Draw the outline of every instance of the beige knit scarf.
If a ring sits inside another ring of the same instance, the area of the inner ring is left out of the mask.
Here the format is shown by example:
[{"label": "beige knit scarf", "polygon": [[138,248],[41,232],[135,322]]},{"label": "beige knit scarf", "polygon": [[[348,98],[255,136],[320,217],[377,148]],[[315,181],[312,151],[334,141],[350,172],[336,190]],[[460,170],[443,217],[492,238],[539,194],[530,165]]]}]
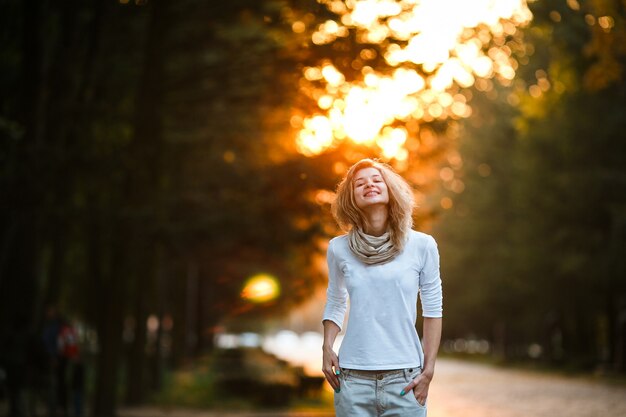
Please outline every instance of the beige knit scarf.
[{"label": "beige knit scarf", "polygon": [[382,236],[373,236],[366,234],[360,229],[353,227],[348,234],[349,242],[349,246],[354,255],[360,260],[368,265],[381,264],[388,262],[396,256],[399,252],[391,240],[389,232],[385,232]]}]

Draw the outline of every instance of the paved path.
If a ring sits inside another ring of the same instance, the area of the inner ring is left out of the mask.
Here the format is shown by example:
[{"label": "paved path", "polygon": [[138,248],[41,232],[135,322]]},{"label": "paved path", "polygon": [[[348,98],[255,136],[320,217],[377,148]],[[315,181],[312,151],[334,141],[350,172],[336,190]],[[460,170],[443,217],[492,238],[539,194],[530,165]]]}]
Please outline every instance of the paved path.
[{"label": "paved path", "polygon": [[[533,372],[497,368],[485,365],[446,359],[440,359],[437,364],[437,371],[429,396],[429,417],[626,417],[626,386],[615,386],[582,378],[570,378]],[[331,417],[335,414],[331,412],[299,412],[283,413],[269,412],[249,413],[241,412],[235,413],[148,409],[121,410],[120,417],[297,417]]]},{"label": "paved path", "polygon": [[626,417],[626,386],[614,386],[581,378],[570,378],[527,371],[512,370],[459,361],[443,360],[437,362],[436,376],[431,386],[429,398],[429,417]]}]

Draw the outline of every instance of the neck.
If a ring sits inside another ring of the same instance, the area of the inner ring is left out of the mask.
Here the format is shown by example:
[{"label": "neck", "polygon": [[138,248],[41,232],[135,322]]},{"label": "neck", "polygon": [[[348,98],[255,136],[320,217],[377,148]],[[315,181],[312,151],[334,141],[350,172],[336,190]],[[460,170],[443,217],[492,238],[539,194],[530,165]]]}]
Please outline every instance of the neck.
[{"label": "neck", "polygon": [[371,207],[365,212],[366,222],[364,232],[365,233],[372,236],[380,236],[386,232],[387,228],[388,210],[386,205],[380,205]]}]

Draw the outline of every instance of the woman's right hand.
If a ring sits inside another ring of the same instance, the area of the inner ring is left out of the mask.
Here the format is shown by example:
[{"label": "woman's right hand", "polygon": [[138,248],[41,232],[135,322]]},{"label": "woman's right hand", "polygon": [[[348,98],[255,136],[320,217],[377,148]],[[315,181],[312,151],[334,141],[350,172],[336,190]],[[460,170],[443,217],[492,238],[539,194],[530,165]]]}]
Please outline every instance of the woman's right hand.
[{"label": "woman's right hand", "polygon": [[332,349],[324,347],[323,350],[323,366],[322,370],[324,374],[326,379],[336,392],[339,392],[340,388],[340,384],[338,376],[340,372],[338,357]]}]

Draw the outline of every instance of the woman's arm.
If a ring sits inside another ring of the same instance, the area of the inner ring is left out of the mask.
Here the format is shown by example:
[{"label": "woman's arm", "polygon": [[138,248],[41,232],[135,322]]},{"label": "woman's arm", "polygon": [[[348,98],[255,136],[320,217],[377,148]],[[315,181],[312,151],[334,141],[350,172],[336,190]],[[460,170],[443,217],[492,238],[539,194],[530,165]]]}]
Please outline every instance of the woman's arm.
[{"label": "woman's arm", "polygon": [[327,260],[329,277],[329,281],[327,291],[327,299],[322,320],[324,331],[323,354],[323,364],[322,369],[325,376],[331,386],[338,392],[340,388],[339,379],[336,377],[339,373],[339,362],[338,357],[333,350],[333,346],[338,333],[341,331],[346,314],[348,293],[345,284],[344,277],[338,262],[334,255],[332,241],[330,242],[327,252]]},{"label": "woman's arm", "polygon": [[422,342],[424,353],[424,366],[422,374],[430,380],[433,380],[435,364],[440,343],[442,331],[442,318],[431,318],[425,317],[423,325],[423,335]]},{"label": "woman's arm", "polygon": [[413,388],[413,393],[420,404],[424,404],[428,395],[429,385],[434,375],[435,364],[442,333],[442,289],[440,275],[439,254],[435,240],[431,237],[425,249],[425,254],[423,260],[423,266],[420,276],[420,297],[422,305],[423,327],[422,345],[424,353],[424,360],[422,373],[406,387],[400,394],[403,395]]},{"label": "woman's arm", "polygon": [[339,364],[338,357],[334,351],[333,347],[336,337],[340,331],[339,325],[330,320],[324,320],[323,323],[324,328],[323,355],[323,366],[322,370],[326,378],[332,387],[337,391],[340,389],[340,384],[337,376],[339,373]]},{"label": "woman's arm", "polygon": [[434,375],[435,364],[440,342],[442,330],[442,318],[431,318],[425,317],[423,327],[423,336],[422,341],[424,352],[424,367],[421,374],[412,381],[404,388],[400,394],[404,395],[413,389],[413,393],[420,404],[424,405],[427,397],[430,383]]},{"label": "woman's arm", "polygon": [[422,346],[424,353],[424,360],[422,372],[423,376],[431,380],[434,374],[434,370],[436,358],[440,343],[442,331],[442,317],[443,303],[439,256],[437,245],[432,236],[426,246],[423,261],[423,266],[420,276],[420,297],[422,305],[422,316],[424,317],[423,328]]}]

